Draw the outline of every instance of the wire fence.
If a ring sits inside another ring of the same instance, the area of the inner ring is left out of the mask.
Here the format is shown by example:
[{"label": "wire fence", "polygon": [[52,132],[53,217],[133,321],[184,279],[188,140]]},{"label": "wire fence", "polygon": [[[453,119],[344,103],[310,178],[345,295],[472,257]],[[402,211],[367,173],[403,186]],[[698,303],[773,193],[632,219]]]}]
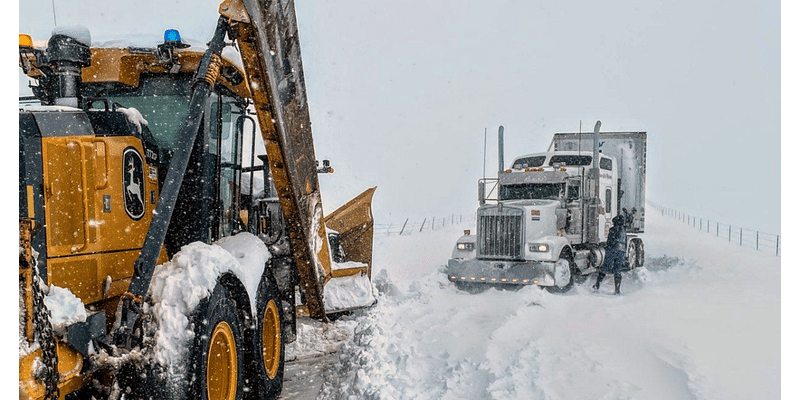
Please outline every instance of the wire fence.
[{"label": "wire fence", "polygon": [[[701,217],[659,205],[651,202],[647,202],[664,216],[670,217],[678,220],[690,227],[707,233],[736,245],[774,254],[776,256],[781,257],[781,235],[754,230]],[[434,231],[445,227],[477,220],[475,213],[467,215],[463,214],[433,217],[414,220],[407,218],[401,223],[374,223],[374,233],[389,235],[409,235],[426,231]]]},{"label": "wire fence", "polygon": [[421,220],[413,220],[406,218],[404,222],[400,223],[379,224],[379,223],[374,224],[374,234],[397,235],[411,235],[415,233],[419,233],[425,231],[434,231],[449,226],[460,224],[467,222],[476,220],[475,214],[465,215],[460,215],[452,214],[448,216],[426,217]]},{"label": "wire fence", "polygon": [[676,219],[690,227],[706,233],[715,235],[715,237],[725,240],[733,244],[761,251],[773,253],[776,256],[780,257],[781,253],[781,238],[779,234],[773,234],[724,223],[710,219],[688,214],[684,212],[666,207],[651,202],[647,202],[664,216],[670,217]]}]

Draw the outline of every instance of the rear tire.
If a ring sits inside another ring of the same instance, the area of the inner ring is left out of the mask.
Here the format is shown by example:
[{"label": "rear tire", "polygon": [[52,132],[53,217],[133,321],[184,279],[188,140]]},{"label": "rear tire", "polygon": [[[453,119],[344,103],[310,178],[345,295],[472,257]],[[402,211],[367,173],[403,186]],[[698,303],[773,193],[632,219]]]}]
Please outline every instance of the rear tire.
[{"label": "rear tire", "polygon": [[274,399],[282,392],[285,358],[285,339],[282,334],[284,329],[281,324],[283,312],[276,282],[269,270],[265,269],[260,282],[256,302],[257,313],[255,323],[256,328],[253,332],[253,336],[250,361],[251,379],[254,383],[255,390],[250,391],[248,398],[253,399]]},{"label": "rear tire", "polygon": [[195,338],[189,367],[191,371],[188,378],[191,383],[190,396],[207,400],[240,400],[243,396],[244,359],[246,351],[243,345],[243,330],[236,304],[228,289],[218,281],[210,297],[203,301],[196,310],[194,320]]},{"label": "rear tire", "polygon": [[636,243],[636,253],[637,267],[641,267],[644,265],[645,259],[645,254],[643,242],[641,239],[638,239]]},{"label": "rear tire", "polygon": [[624,256],[622,268],[623,271],[629,271],[634,269],[636,261],[635,252],[635,239],[630,239],[627,244],[626,249]]}]

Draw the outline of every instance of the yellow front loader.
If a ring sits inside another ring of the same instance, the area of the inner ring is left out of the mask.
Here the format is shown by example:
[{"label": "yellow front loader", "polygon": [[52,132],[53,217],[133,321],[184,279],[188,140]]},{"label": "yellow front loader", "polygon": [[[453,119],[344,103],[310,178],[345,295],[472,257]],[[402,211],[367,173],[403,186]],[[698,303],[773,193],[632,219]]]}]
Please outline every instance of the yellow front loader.
[{"label": "yellow front loader", "polygon": [[[285,343],[294,340],[297,308],[317,319],[371,305],[372,237],[372,187],[328,216],[323,215],[318,175],[332,169],[317,168],[293,1],[230,0],[220,4],[218,25],[206,50],[183,44],[178,31],[166,30],[163,43],[150,47],[92,48],[90,32],[79,28],[56,29],[45,45],[35,45],[31,37],[20,35],[20,67],[33,81],[33,97],[21,100],[19,109],[20,219],[20,399],[142,398],[273,399],[282,391]],[[205,286],[199,285],[190,302],[173,305],[164,287],[170,281],[183,291],[201,271],[215,271]],[[186,338],[164,344],[167,325],[178,322]],[[213,259],[193,265],[189,255],[210,254],[229,263],[212,269]],[[336,291],[362,290],[357,303],[336,302]],[[227,46],[239,52],[241,62],[221,55]],[[243,148],[254,149],[260,137],[265,154],[245,154]],[[177,347],[180,358],[168,358],[158,351]],[[168,306],[184,312],[166,318]],[[263,253],[257,264],[247,260]]]}]

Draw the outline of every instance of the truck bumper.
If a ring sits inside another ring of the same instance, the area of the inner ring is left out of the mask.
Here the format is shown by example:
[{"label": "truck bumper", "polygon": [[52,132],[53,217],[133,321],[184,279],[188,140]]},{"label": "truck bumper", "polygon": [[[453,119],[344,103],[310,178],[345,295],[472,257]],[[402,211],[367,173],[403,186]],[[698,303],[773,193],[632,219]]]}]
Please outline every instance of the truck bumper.
[{"label": "truck bumper", "polygon": [[555,284],[554,275],[555,262],[525,261],[511,261],[468,259],[449,259],[445,270],[448,280],[455,282],[497,284],[553,286]]}]

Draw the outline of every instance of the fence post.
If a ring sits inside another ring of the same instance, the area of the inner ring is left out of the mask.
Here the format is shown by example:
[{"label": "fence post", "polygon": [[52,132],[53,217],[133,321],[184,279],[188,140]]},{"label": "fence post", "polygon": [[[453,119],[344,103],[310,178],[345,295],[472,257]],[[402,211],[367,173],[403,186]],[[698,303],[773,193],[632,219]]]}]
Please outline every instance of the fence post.
[{"label": "fence post", "polygon": [[425,225],[426,219],[425,217],[423,221],[423,222],[420,228],[419,232],[423,232],[422,231]]},{"label": "fence post", "polygon": [[435,230],[435,217],[432,217],[432,219],[431,230]]},{"label": "fence post", "polygon": [[729,243],[731,240],[731,230],[732,226],[730,224],[729,226],[729,230],[728,234],[729,233],[728,237],[729,239]]},{"label": "fence post", "polygon": [[407,221],[408,223],[408,218],[407,218],[404,223],[399,234],[400,235],[402,235],[403,232],[405,227],[406,227]]},{"label": "fence post", "polygon": [[777,235],[776,240],[776,256],[780,255],[779,254],[779,253],[780,235]]},{"label": "fence post", "polygon": [[760,249],[759,248],[759,233],[757,230],[756,234],[757,232],[756,239],[756,250]]},{"label": "fence post", "polygon": [[742,242],[743,228],[740,228],[740,246],[742,246]]}]

